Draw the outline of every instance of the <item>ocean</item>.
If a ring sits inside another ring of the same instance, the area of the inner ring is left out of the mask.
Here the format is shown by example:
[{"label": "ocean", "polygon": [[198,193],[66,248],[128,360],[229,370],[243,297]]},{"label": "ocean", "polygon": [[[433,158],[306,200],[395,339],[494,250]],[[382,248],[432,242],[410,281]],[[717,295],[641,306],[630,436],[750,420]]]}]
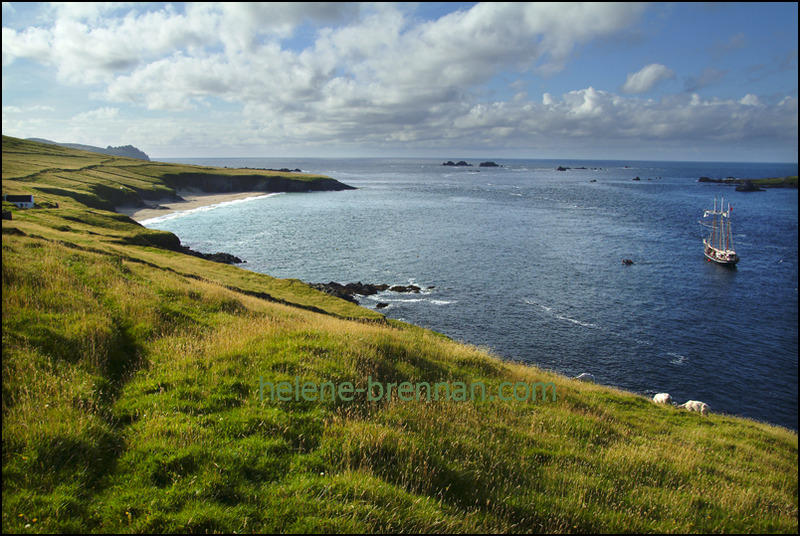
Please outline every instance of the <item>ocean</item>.
[{"label": "ocean", "polygon": [[[331,158],[233,158],[229,159],[161,159],[167,161],[215,166],[295,169],[327,175],[358,189],[349,191],[267,195],[147,220],[143,225],[176,233],[184,244],[203,252],[225,251],[244,259],[243,269],[310,282],[416,284],[423,290],[417,294],[386,292],[358,299],[367,308],[385,302],[384,315],[438,331],[465,343],[485,347],[503,359],[528,363],[572,377],[588,371],[601,383],[645,395],[668,391],[679,403],[692,399],[709,403],[712,412],[740,415],[798,430],[798,190],[789,188],[742,194],[729,185],[696,182],[699,176],[753,178],[797,175],[797,164],[777,164],[497,159],[498,168],[478,167],[481,159],[466,159],[473,167],[442,166],[447,159]],[[732,205],[733,240],[741,260],[734,270],[704,260],[699,219],[722,196]]]}]

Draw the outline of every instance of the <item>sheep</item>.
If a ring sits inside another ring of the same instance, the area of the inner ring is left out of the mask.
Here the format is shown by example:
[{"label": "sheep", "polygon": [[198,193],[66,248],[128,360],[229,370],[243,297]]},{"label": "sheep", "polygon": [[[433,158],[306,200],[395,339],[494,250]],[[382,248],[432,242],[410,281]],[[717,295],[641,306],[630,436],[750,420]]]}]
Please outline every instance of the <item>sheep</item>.
[{"label": "sheep", "polygon": [[596,379],[595,378],[592,374],[588,373],[583,373],[574,378],[574,379],[584,381],[593,382],[591,383],[596,383]]},{"label": "sheep", "polygon": [[673,404],[672,398],[669,393],[659,393],[653,396],[653,402],[661,404]]},{"label": "sheep", "polygon": [[690,400],[682,404],[677,407],[688,409],[687,410],[691,411],[699,412],[704,416],[708,414],[709,408],[708,404],[698,401]]}]

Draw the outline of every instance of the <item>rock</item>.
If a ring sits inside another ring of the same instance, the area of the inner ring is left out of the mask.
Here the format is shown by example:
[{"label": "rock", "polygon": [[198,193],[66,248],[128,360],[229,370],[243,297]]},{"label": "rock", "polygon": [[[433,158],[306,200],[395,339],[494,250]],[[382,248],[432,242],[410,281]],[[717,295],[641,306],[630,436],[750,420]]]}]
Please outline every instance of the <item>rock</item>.
[{"label": "rock", "polygon": [[503,167],[499,165],[492,161],[486,161],[488,162],[483,162],[479,164],[479,167]]},{"label": "rock", "polygon": [[472,165],[462,160],[456,163],[452,161],[448,161],[442,164],[444,166],[461,166],[472,167]]},{"label": "rock", "polygon": [[402,292],[419,293],[421,289],[415,285],[406,285],[408,286],[397,285],[390,287],[386,284],[365,284],[360,282],[354,283],[349,283],[344,285],[336,282],[331,282],[327,283],[308,283],[311,287],[343,299],[356,303],[358,302],[353,295],[369,296],[388,289],[394,292]]},{"label": "rock", "polygon": [[734,177],[729,177],[722,179],[714,179],[707,177],[700,177],[697,182],[706,183],[715,183],[732,184],[736,184],[742,181]]},{"label": "rock", "polygon": [[145,160],[150,161],[149,156],[145,153],[137,148],[131,145],[127,145],[123,146],[114,147],[110,146],[111,145],[107,146],[105,151],[107,154],[126,157]]},{"label": "rock", "polygon": [[409,293],[419,293],[421,289],[415,285],[401,286],[403,285],[396,285],[389,288],[389,290],[394,292]]},{"label": "rock", "polygon": [[570,169],[569,167],[564,167],[560,166],[555,170],[558,171],[566,171]]},{"label": "rock", "polygon": [[388,285],[383,284],[379,285],[356,283],[349,283],[345,285],[333,282],[321,283],[309,284],[314,288],[354,303],[359,303],[354,297],[356,294],[364,296],[372,295],[387,289]]},{"label": "rock", "polygon": [[238,264],[246,262],[231,254],[222,252],[210,253],[203,253],[195,251],[188,247],[180,245],[178,249],[183,253],[198,257],[215,262],[227,264]]},{"label": "rock", "polygon": [[760,188],[755,185],[749,180],[745,180],[743,184],[738,185],[735,189],[735,191],[744,192],[753,192],[766,191]]},{"label": "rock", "polygon": [[214,262],[229,264],[240,264],[245,262],[243,260],[231,254],[223,252],[217,252],[212,254],[202,254],[204,259],[210,260]]},{"label": "rock", "polygon": [[385,308],[389,306],[389,304],[384,302],[380,302],[376,305],[376,309],[381,309]]}]

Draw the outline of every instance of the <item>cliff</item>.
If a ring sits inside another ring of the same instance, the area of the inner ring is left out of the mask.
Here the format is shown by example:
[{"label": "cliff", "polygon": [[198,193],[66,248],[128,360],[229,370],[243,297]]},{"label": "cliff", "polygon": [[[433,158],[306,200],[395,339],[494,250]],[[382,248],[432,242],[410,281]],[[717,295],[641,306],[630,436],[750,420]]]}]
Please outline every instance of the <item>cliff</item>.
[{"label": "cliff", "polygon": [[180,199],[175,189],[190,188],[206,193],[224,193],[258,191],[267,192],[302,192],[347,190],[353,188],[327,176],[285,171],[222,168],[153,162],[123,157],[113,160],[102,154],[85,152],[51,144],[47,144],[3,136],[4,193],[35,194],[38,203],[52,203],[70,206],[75,203],[93,208],[112,211],[119,206],[143,207],[151,200]]}]

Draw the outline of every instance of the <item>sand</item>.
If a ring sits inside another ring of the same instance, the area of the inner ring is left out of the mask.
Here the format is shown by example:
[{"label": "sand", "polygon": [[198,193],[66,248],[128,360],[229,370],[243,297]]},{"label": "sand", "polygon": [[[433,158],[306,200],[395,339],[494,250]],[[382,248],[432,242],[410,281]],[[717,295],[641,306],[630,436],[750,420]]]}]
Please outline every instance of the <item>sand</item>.
[{"label": "sand", "polygon": [[177,191],[176,193],[185,200],[177,202],[170,200],[152,202],[149,207],[116,207],[117,212],[129,216],[138,222],[178,212],[192,210],[198,208],[241,199],[270,195],[265,192],[247,192],[216,194],[202,194],[191,191]]}]

